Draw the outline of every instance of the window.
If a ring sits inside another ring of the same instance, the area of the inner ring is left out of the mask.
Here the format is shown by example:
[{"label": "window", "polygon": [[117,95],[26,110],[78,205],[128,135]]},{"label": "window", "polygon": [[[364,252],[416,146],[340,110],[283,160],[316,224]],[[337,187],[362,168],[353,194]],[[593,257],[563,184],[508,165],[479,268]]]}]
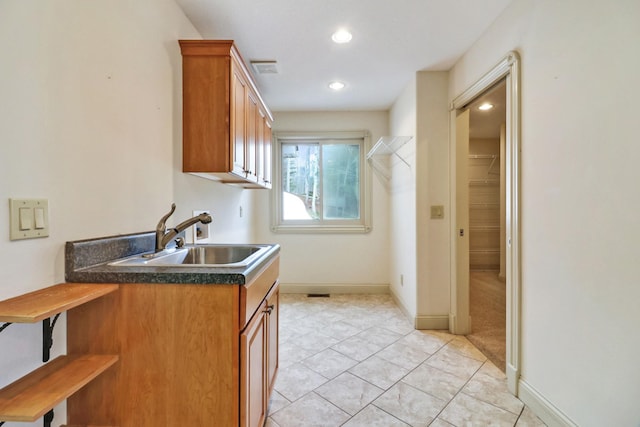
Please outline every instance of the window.
[{"label": "window", "polygon": [[369,137],[363,132],[329,133],[287,133],[276,133],[275,182],[273,194],[273,231],[282,232],[370,232],[370,197],[368,193],[370,186],[370,173],[365,167],[364,158]]}]

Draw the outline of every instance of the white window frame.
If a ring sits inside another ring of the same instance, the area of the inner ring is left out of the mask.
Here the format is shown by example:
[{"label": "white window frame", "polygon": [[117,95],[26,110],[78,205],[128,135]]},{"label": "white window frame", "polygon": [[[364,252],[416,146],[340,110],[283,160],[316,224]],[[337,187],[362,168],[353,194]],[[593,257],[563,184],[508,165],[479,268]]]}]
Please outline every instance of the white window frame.
[{"label": "white window frame", "polygon": [[[371,231],[371,170],[366,161],[366,154],[370,147],[370,137],[368,132],[288,132],[274,132],[274,174],[271,204],[272,231],[279,233],[366,233]],[[282,220],[282,144],[300,141],[300,143],[315,141],[326,143],[333,141],[348,140],[361,140],[360,159],[360,218],[352,220],[317,220],[313,221],[301,220]]]}]

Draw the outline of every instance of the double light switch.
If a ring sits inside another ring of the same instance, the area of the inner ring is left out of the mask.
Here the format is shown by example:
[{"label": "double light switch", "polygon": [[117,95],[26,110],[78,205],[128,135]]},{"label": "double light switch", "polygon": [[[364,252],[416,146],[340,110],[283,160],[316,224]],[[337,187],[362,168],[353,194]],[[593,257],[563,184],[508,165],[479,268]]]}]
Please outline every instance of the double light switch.
[{"label": "double light switch", "polygon": [[16,240],[45,237],[49,236],[48,200],[44,199],[10,199],[10,210],[11,214],[10,221],[10,240]]}]

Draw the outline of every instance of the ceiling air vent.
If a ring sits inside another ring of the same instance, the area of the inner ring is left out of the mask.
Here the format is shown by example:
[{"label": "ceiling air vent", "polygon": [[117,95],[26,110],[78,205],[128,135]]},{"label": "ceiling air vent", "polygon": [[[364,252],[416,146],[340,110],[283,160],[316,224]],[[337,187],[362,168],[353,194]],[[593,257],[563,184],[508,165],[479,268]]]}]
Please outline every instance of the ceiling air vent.
[{"label": "ceiling air vent", "polygon": [[254,70],[257,74],[278,74],[277,63],[276,61],[251,61],[251,64]]}]

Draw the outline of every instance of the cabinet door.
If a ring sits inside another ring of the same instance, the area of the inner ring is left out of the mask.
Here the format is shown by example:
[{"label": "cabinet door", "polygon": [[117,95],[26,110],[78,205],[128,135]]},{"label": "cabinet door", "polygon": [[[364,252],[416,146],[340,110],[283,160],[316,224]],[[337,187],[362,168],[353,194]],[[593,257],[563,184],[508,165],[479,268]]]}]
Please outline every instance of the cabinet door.
[{"label": "cabinet door", "polygon": [[232,68],[231,99],[230,122],[232,139],[232,162],[233,160],[232,172],[239,176],[245,177],[247,168],[246,161],[245,145],[246,141],[246,117],[245,113],[247,94],[248,89],[247,84],[238,67],[233,64]]},{"label": "cabinet door", "polygon": [[263,120],[263,144],[262,146],[263,150],[262,163],[262,184],[267,188],[272,188],[272,132],[271,123],[268,117],[266,115]]},{"label": "cabinet door", "polygon": [[246,145],[246,169],[247,173],[246,178],[251,181],[258,182],[257,165],[257,159],[256,157],[258,141],[258,132],[257,119],[259,116],[258,100],[251,90],[247,90],[247,96],[246,125],[247,126]]},{"label": "cabinet door", "polygon": [[240,337],[241,351],[241,385],[240,389],[241,403],[240,427],[258,427],[263,425],[266,415],[266,346],[267,324],[266,303],[263,302]]},{"label": "cabinet door", "polygon": [[256,169],[257,181],[262,187],[264,184],[263,180],[264,174],[264,124],[265,114],[261,108],[258,108],[256,119],[257,134],[256,143],[257,141],[256,154]]},{"label": "cabinet door", "polygon": [[279,282],[276,282],[266,299],[267,309],[267,334],[266,338],[267,350],[267,401],[271,393],[273,388],[278,367],[279,335]]}]

